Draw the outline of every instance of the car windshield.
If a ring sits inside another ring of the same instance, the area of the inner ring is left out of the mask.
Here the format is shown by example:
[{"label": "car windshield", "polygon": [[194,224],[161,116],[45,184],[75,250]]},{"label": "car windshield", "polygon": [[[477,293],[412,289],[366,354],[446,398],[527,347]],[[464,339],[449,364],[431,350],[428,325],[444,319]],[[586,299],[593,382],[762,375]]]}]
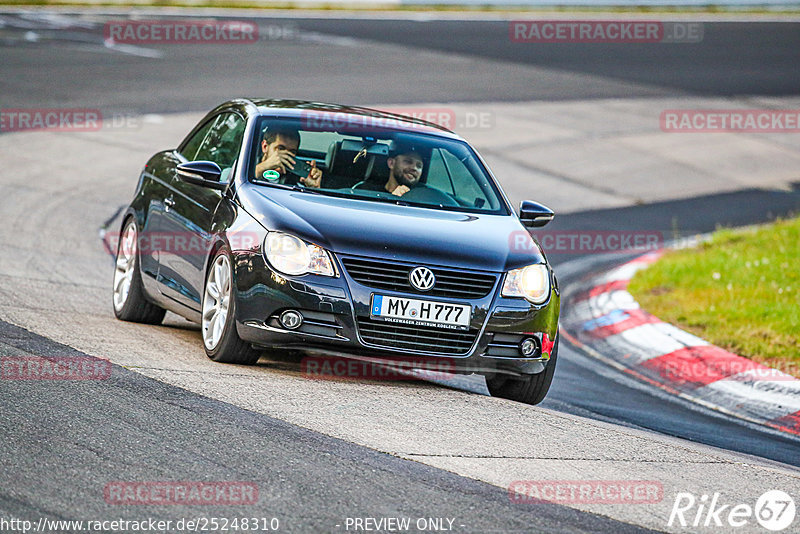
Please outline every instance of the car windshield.
[{"label": "car windshield", "polygon": [[[289,186],[321,194],[450,210],[503,214],[507,213],[498,189],[475,154],[465,142],[443,138],[435,135],[376,127],[355,127],[350,120],[346,126],[327,121],[262,117],[255,130],[248,179],[259,185]],[[312,166],[322,172],[318,181],[308,179]],[[288,168],[287,162],[293,161],[294,169]],[[429,129],[420,125],[420,131]],[[365,117],[376,121],[382,119]]]}]

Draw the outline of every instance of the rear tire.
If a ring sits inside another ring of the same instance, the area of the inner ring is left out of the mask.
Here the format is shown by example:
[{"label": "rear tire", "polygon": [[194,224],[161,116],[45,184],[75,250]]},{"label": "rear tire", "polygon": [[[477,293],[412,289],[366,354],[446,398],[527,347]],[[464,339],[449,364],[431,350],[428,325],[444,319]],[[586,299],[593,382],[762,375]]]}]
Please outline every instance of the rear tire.
[{"label": "rear tire", "polygon": [[538,404],[544,400],[550,388],[556,367],[559,339],[557,335],[549,361],[544,371],[524,378],[510,378],[499,376],[486,379],[487,387],[491,395],[533,405]]},{"label": "rear tire", "polygon": [[119,240],[115,260],[115,270],[113,283],[112,302],[115,315],[119,320],[148,324],[160,324],[165,316],[165,310],[150,302],[146,298],[139,268],[138,247],[138,231],[134,218],[129,218],[126,223],[122,234]]},{"label": "rear tire", "polygon": [[258,361],[261,354],[240,338],[235,326],[236,303],[234,295],[233,271],[230,253],[226,247],[222,247],[216,253],[210,265],[204,286],[201,328],[204,346],[207,356],[212,360],[218,362],[251,365]]}]

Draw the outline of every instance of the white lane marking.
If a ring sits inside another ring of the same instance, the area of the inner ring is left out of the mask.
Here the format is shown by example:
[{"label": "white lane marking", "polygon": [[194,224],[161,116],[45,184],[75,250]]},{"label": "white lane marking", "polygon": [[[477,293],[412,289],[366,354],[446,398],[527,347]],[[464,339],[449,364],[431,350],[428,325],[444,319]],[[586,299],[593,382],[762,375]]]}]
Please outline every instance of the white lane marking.
[{"label": "white lane marking", "polygon": [[751,417],[759,417],[770,420],[800,411],[800,381],[761,380],[751,381],[723,379],[711,383],[693,391],[691,395],[705,401],[724,406],[732,410],[741,411]]},{"label": "white lane marking", "polygon": [[616,310],[630,310],[639,309],[639,304],[628,291],[620,290],[616,290],[610,292],[602,293],[588,299],[589,307],[592,311],[592,316],[595,318],[604,316]]},{"label": "white lane marking", "polygon": [[642,269],[648,266],[650,262],[634,260],[612,270],[596,279],[595,285],[602,285],[606,283],[617,281],[629,281],[637,271]]},{"label": "white lane marking", "polygon": [[164,124],[165,120],[164,116],[159,114],[146,114],[142,116],[142,120],[144,123],[155,124]]},{"label": "white lane marking", "polygon": [[624,361],[629,366],[637,365],[654,358],[662,356],[687,347],[708,346],[708,342],[667,323],[660,322],[637,326],[606,338],[606,342],[619,350],[620,354],[628,354]]},{"label": "white lane marking", "polygon": [[365,41],[352,38],[326,34],[315,32],[308,32],[302,31],[298,33],[298,39],[302,41],[347,47],[362,47]]},{"label": "white lane marking", "polygon": [[112,39],[105,39],[104,44],[105,48],[115,51],[140,57],[157,58],[161,58],[165,55],[161,51],[132,45],[115,43]]},{"label": "white lane marking", "polygon": [[36,21],[25,20],[25,19],[19,16],[6,16],[2,18],[2,27],[7,27],[15,29],[46,29],[42,25]]},{"label": "white lane marking", "polygon": [[[60,32],[52,35],[42,35],[32,30],[61,30],[69,28],[80,28],[91,29],[97,27],[97,23],[89,21],[83,21],[72,15],[65,15],[47,12],[22,12],[16,17],[0,17],[0,27],[8,27],[20,29],[29,29],[23,36],[24,40],[28,42],[38,42],[44,39],[59,41]],[[106,40],[101,47],[117,52],[141,57],[156,58],[161,58],[165,55],[158,50],[125,44],[116,43],[111,40]],[[86,42],[86,46],[93,43]]]},{"label": "white lane marking", "polygon": [[588,299],[575,302],[570,302],[568,307],[562,317],[562,322],[575,326],[576,328],[588,321],[594,319],[594,316]]},{"label": "white lane marking", "polygon": [[773,368],[761,365],[760,367],[748,370],[728,377],[727,380],[742,381],[755,381],[778,382],[784,383],[793,382],[797,382],[797,385],[788,387],[793,388],[800,384],[800,380],[793,376]]},{"label": "white lane marking", "polygon": [[24,12],[19,14],[19,19],[32,22],[37,25],[36,28],[51,29],[78,28],[92,29],[97,25],[93,22],[81,20],[81,17],[71,14],[63,14],[54,12],[40,11],[33,11],[29,12]]}]

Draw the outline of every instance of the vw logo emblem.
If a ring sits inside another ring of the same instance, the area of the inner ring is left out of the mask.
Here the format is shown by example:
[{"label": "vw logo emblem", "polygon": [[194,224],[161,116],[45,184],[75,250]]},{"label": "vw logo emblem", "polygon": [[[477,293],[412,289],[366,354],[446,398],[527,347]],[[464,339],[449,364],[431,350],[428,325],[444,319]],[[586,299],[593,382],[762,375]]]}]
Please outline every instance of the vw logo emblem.
[{"label": "vw logo emblem", "polygon": [[411,286],[420,291],[426,291],[431,289],[435,283],[435,277],[433,272],[427,267],[416,267],[410,271],[408,278]]}]

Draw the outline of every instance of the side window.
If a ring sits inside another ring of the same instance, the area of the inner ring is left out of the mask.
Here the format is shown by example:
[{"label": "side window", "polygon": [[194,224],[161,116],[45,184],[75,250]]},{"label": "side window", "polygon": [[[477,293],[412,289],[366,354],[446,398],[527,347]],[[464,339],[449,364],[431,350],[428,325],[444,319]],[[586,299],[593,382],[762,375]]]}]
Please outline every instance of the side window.
[{"label": "side window", "polygon": [[181,151],[181,153],[187,160],[192,161],[197,160],[196,155],[198,150],[212,126],[215,124],[216,119],[211,119],[198,130],[189,140]]},{"label": "side window", "polygon": [[234,113],[226,113],[218,116],[199,149],[194,159],[212,161],[218,164],[223,171],[232,168],[238,156],[245,127],[245,121]]}]

